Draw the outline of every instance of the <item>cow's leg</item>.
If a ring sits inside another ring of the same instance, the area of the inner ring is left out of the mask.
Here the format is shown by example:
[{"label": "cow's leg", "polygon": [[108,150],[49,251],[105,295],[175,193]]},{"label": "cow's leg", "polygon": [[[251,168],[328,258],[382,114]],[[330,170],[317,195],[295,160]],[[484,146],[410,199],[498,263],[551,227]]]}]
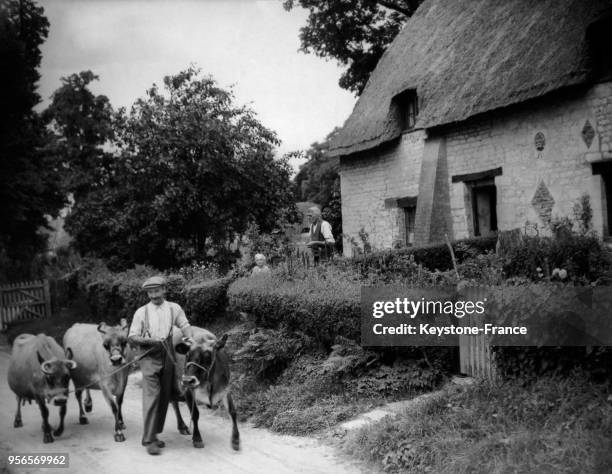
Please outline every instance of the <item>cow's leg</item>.
[{"label": "cow's leg", "polygon": [[233,400],[230,393],[227,393],[223,399],[224,406],[229,413],[231,417],[233,426],[232,428],[231,445],[234,450],[240,450],[240,442],[239,433],[237,425],[237,415]]},{"label": "cow's leg", "polygon": [[85,412],[87,412],[88,413],[92,411],[92,400],[91,396],[90,391],[89,389],[86,389],[85,394],[84,406]]},{"label": "cow's leg", "polygon": [[126,429],[122,414],[122,405],[123,401],[124,393],[120,394],[116,396],[116,401],[118,412],[118,421],[120,429],[122,430]]},{"label": "cow's leg", "polygon": [[67,401],[66,403],[60,406],[59,411],[60,419],[60,423],[58,427],[53,433],[54,436],[59,437],[63,433],[64,429],[64,421],[67,410]]},{"label": "cow's leg", "polygon": [[17,396],[17,410],[14,421],[14,428],[18,428],[23,426],[21,414],[21,407],[22,401],[21,397]]},{"label": "cow's leg", "polygon": [[43,439],[43,443],[49,443],[53,442],[53,437],[51,433],[51,427],[49,424],[48,419],[49,415],[49,411],[43,398],[37,398],[37,402],[39,406],[41,413],[43,422],[42,423],[42,429],[44,434]]},{"label": "cow's leg", "polygon": [[122,429],[119,422],[119,412],[118,407],[110,390],[103,384],[101,388],[104,397],[110,406],[114,416],[115,422],[115,431],[114,438],[116,442],[121,442],[125,441],[125,437],[122,432]]},{"label": "cow's leg", "polygon": [[180,434],[184,435],[188,435],[190,434],[189,430],[182,417],[180,412],[179,403],[175,398],[172,402],[173,408],[176,416],[177,422],[177,428]]},{"label": "cow's leg", "polygon": [[200,434],[198,425],[199,417],[199,411],[195,401],[195,396],[191,390],[187,390],[185,393],[185,397],[191,413],[191,417],[193,424],[193,434],[192,438],[193,446],[197,448],[204,448],[204,443]]},{"label": "cow's leg", "polygon": [[75,398],[77,399],[79,410],[79,423],[82,425],[88,424],[88,420],[84,413],[82,401],[82,394],[83,390],[75,390]]}]

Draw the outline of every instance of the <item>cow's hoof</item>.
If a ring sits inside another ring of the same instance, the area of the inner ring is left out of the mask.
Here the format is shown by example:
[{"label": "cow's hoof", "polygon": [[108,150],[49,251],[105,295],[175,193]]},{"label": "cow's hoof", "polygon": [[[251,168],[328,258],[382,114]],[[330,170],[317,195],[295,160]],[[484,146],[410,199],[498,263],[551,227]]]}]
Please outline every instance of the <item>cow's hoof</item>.
[{"label": "cow's hoof", "polygon": [[51,434],[52,433],[44,433],[43,442],[46,443],[52,443],[54,440]]},{"label": "cow's hoof", "polygon": [[231,446],[234,450],[239,451],[240,449],[240,440],[238,439],[232,439],[231,442]]},{"label": "cow's hoof", "polygon": [[196,448],[204,448],[204,442],[201,440],[194,440],[193,442],[193,446]]},{"label": "cow's hoof", "polygon": [[118,442],[123,442],[125,441],[125,437],[123,433],[115,433],[114,438],[115,441]]},{"label": "cow's hoof", "polygon": [[180,434],[185,435],[189,435],[190,433],[189,428],[187,426],[183,426],[178,428]]},{"label": "cow's hoof", "polygon": [[79,424],[84,425],[88,424],[88,420],[87,417],[83,416],[80,416],[79,419]]},{"label": "cow's hoof", "polygon": [[22,420],[20,419],[16,419],[14,422],[14,428],[18,428],[23,426]]},{"label": "cow's hoof", "polygon": [[90,401],[85,401],[84,404],[84,408],[85,412],[89,412],[88,413],[92,411],[92,402]]},{"label": "cow's hoof", "polygon": [[119,421],[118,426],[119,424],[119,429],[123,430],[126,429],[125,423],[123,421]]},{"label": "cow's hoof", "polygon": [[61,436],[64,430],[63,426],[62,428],[57,428],[57,429],[53,431],[53,436],[57,437]]}]

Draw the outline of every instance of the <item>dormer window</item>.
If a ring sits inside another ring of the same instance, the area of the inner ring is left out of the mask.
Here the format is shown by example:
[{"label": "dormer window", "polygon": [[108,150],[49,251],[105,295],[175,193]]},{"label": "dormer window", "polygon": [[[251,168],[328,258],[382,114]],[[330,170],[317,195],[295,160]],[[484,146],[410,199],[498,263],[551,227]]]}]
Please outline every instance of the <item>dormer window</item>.
[{"label": "dormer window", "polygon": [[392,102],[397,112],[397,115],[402,131],[407,131],[412,130],[415,126],[418,113],[418,99],[416,89],[408,89],[393,97],[393,101]]},{"label": "dormer window", "polygon": [[609,50],[612,39],[612,13],[608,13],[590,25],[587,31],[587,35],[591,64],[595,78],[600,79],[608,79],[612,77],[612,55]]}]

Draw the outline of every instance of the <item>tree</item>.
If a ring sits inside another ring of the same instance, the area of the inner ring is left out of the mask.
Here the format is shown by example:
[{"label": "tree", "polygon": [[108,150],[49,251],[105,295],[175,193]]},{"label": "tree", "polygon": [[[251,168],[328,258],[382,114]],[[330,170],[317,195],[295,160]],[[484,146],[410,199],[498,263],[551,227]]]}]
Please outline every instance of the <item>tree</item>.
[{"label": "tree", "polygon": [[307,25],[300,29],[301,50],[306,53],[313,53],[320,57],[336,59],[340,64],[347,67],[338,84],[343,88],[361,94],[371,73],[388,46],[398,33],[403,25],[423,0],[284,0],[283,5],[288,12],[297,5],[309,11]]},{"label": "tree", "polygon": [[201,77],[198,70],[191,68],[164,79],[164,91],[155,85],[127,111],[120,110],[114,126],[115,130],[114,146],[118,151],[100,172],[85,199],[77,200],[66,225],[81,250],[105,257],[114,256],[121,264],[148,263],[163,268],[179,264],[192,258],[205,258],[209,249],[222,247],[236,234],[243,233],[251,222],[257,223],[263,231],[271,230],[282,217],[291,201],[290,168],[286,160],[274,159],[273,150],[278,142],[275,134],[260,124],[252,110],[234,105],[232,92],[221,89],[211,77]]},{"label": "tree", "polygon": [[90,189],[92,183],[101,178],[97,175],[101,169],[105,169],[111,158],[110,154],[104,151],[103,146],[110,143],[114,136],[114,112],[108,98],[103,95],[94,95],[89,88],[90,83],[99,78],[92,71],[84,71],[61,79],[62,86],[53,93],[51,105],[43,112],[43,118],[53,132],[55,139],[50,147],[61,164],[64,178],[64,190],[78,200]]},{"label": "tree", "polygon": [[[44,248],[46,240],[37,230],[47,225],[46,215],[55,216],[66,202],[60,187],[60,176],[57,163],[46,148],[49,137],[40,118],[32,108],[41,101],[36,89],[40,75],[37,70],[41,60],[40,47],[47,37],[49,24],[44,15],[43,9],[30,0],[4,1],[0,7],[0,62],[3,67],[0,76],[0,203],[0,255],[13,263],[19,262],[23,267],[36,252]],[[13,277],[27,277],[26,271],[13,273]]]}]

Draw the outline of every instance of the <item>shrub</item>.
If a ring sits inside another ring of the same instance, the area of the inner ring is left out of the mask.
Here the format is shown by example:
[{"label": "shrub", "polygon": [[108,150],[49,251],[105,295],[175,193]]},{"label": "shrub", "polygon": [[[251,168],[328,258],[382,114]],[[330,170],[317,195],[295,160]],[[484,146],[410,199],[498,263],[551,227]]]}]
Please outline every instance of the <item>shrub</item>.
[{"label": "shrub", "polygon": [[[432,271],[436,270],[445,271],[453,268],[451,254],[446,244],[436,244],[424,246],[378,251],[357,257],[354,261],[363,274],[371,273],[390,274],[407,276],[407,272],[412,273],[411,267],[415,264]],[[452,245],[458,264],[466,259],[495,249],[496,237],[480,237],[476,238],[454,241]]]},{"label": "shrub", "polygon": [[[110,323],[117,323],[122,317],[131,320],[136,309],[148,302],[148,297],[142,289],[142,284],[149,276],[161,273],[151,267],[143,266],[137,266],[132,269],[117,273],[112,272],[98,261],[91,261],[79,271],[79,286],[85,294],[92,313],[95,318]],[[184,276],[180,274],[166,274],[167,286],[166,298],[181,305],[185,310],[190,320],[194,325],[203,324],[224,313],[226,302],[226,292],[230,281],[229,277],[202,282],[199,277],[194,280],[196,284],[188,283]]]},{"label": "shrub", "polygon": [[259,325],[269,328],[278,328],[283,326],[290,331],[301,331],[326,347],[330,347],[338,334],[350,339],[357,340],[360,334],[360,283],[348,279],[340,274],[318,274],[316,269],[303,279],[287,280],[274,274],[269,278],[240,278],[230,285],[228,292],[229,309],[245,312],[254,315]]},{"label": "shrub", "polygon": [[191,321],[195,325],[202,325],[216,318],[225,314],[225,310],[227,303],[227,289],[231,280],[230,278],[219,278],[195,284],[189,285],[184,288],[185,310],[189,316]]},{"label": "shrub", "polygon": [[260,381],[273,382],[301,352],[303,348],[309,345],[310,341],[306,337],[290,333],[285,330],[264,329],[252,334],[242,348],[233,355],[236,362],[243,363],[247,371]]},{"label": "shrub", "polygon": [[553,268],[564,268],[572,280],[583,280],[594,281],[612,267],[609,255],[598,238],[594,235],[580,235],[568,232],[558,232],[558,238],[525,236],[520,244],[511,249],[504,257],[503,268],[506,277],[521,276],[536,280],[540,279],[540,272],[536,269],[541,268],[545,276],[549,276]]}]

